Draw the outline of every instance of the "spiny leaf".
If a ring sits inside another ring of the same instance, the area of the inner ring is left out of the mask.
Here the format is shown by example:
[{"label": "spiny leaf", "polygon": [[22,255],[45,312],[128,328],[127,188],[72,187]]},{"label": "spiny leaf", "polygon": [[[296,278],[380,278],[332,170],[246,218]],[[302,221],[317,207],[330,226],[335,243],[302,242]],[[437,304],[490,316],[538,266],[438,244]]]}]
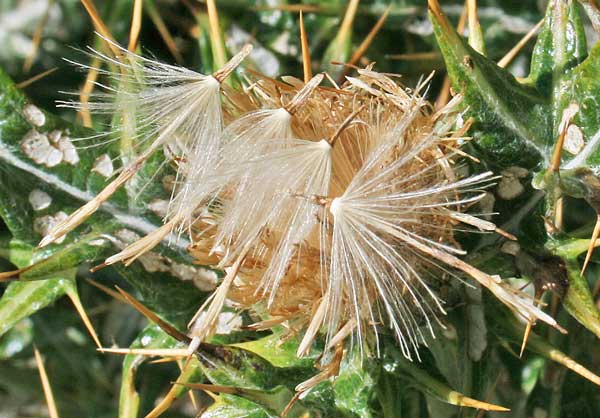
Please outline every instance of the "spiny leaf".
[{"label": "spiny leaf", "polygon": [[262,357],[277,367],[293,367],[297,366],[304,367],[312,367],[313,360],[309,358],[298,358],[296,355],[299,343],[296,339],[291,339],[283,343],[281,341],[282,333],[277,331],[269,336],[250,341],[234,344],[231,345],[254,353]]},{"label": "spiny leaf", "polygon": [[600,71],[600,42],[596,42],[588,57],[568,74],[563,83],[563,99],[564,103],[574,102],[578,104],[579,110],[573,122],[576,127],[581,130],[586,141],[586,145],[577,156],[573,157],[573,162],[567,164],[574,168],[578,166],[585,166],[597,169],[600,165],[600,154],[599,150],[600,138],[600,100],[600,79],[598,75]]},{"label": "spiny leaf", "polygon": [[302,381],[309,378],[313,372],[312,368],[301,368],[297,367],[283,368],[277,368],[264,359],[248,351],[233,347],[210,345],[206,345],[197,355],[205,375],[214,384],[254,389],[271,389],[277,386],[277,382],[286,382],[286,386],[293,388]]},{"label": "spiny leaf", "polygon": [[[119,403],[119,418],[135,418],[139,415],[140,398],[135,386],[135,378],[137,369],[147,357],[140,355],[129,354],[125,356],[123,361],[121,385]],[[151,324],[141,331],[135,341],[131,344],[130,348],[170,348],[177,345],[177,341],[163,332],[160,328],[153,324]]]},{"label": "spiny leaf", "polygon": [[405,359],[394,349],[389,351],[395,361],[394,364],[404,373],[406,377],[410,376],[412,381],[419,386],[420,389],[442,401],[454,405],[475,408],[490,411],[509,411],[507,408],[500,406],[476,400],[469,397],[448,387],[445,383],[441,382],[413,363]]},{"label": "spiny leaf", "polygon": [[580,273],[579,264],[575,261],[570,261],[566,263],[569,274],[569,287],[565,296],[562,302],[566,310],[578,321],[599,338],[600,338],[600,314],[596,307],[587,282]]},{"label": "spiny leaf", "polygon": [[430,0],[430,16],[438,44],[446,62],[446,66],[454,89],[465,97],[464,104],[467,108],[467,114],[474,117],[476,122],[473,127],[477,146],[500,166],[519,165],[526,167],[536,167],[544,154],[544,149],[552,140],[548,127],[548,100],[540,95],[535,89],[519,84],[512,75],[499,67],[492,61],[474,50],[461,38],[451,26],[436,0]]},{"label": "spiny leaf", "polygon": [[[598,376],[571,358],[561,351],[554,347],[543,338],[532,332],[530,335],[526,348],[550,360],[553,360],[592,382],[600,386],[600,376]],[[494,301],[488,299],[486,306],[488,308],[486,314],[490,317],[496,317],[493,322],[494,330],[500,337],[514,342],[520,345],[526,325],[521,324],[517,319]]]},{"label": "spiny leaf", "polygon": [[[534,84],[541,93],[548,97],[556,99],[560,99],[561,80],[568,77],[570,71],[585,59],[587,55],[587,44],[584,29],[579,10],[578,2],[549,1],[548,4],[543,28],[538,37],[531,60],[531,70],[527,81]],[[554,120],[558,117],[555,113]]]},{"label": "spiny leaf", "polygon": [[[98,159],[113,160],[116,154],[110,144],[82,149],[68,148],[78,156],[65,161],[65,153],[52,162],[44,160],[45,154],[40,151],[40,147],[52,153],[58,152],[60,146],[73,147],[72,138],[87,137],[95,133],[70,124],[30,104],[5,73],[0,70],[0,118],[3,122],[0,128],[0,160],[3,164],[0,176],[0,213],[15,237],[33,244],[40,239],[39,232],[33,230],[35,220],[47,215],[55,216],[58,212],[76,208],[90,199],[106,185],[107,179],[97,172]],[[160,223],[160,218],[147,208],[148,202],[131,202],[126,191],[122,190],[115,194],[113,199],[102,207],[101,219],[112,220],[122,228],[136,231],[141,234],[153,231]],[[143,177],[135,180],[144,185],[156,173],[158,160]],[[169,193],[153,185],[151,194],[155,199],[168,198]],[[36,204],[33,192],[42,193],[43,202]],[[74,240],[74,234],[70,234],[66,240]],[[179,248],[180,257],[184,258],[182,248]],[[177,252],[171,250],[170,255],[177,256]],[[139,212],[138,206],[144,206],[143,211]]]},{"label": "spiny leaf", "polygon": [[257,404],[251,401],[235,395],[222,394],[216,398],[215,402],[202,414],[203,418],[243,417],[252,418],[279,418],[275,413],[270,413]]},{"label": "spiny leaf", "polygon": [[[70,289],[74,287],[74,273],[72,270],[68,276],[56,277],[56,276],[44,281],[34,282],[11,282],[0,299],[0,335],[4,334],[14,326],[18,322],[50,304],[63,295]],[[12,253],[11,261],[19,267],[23,267],[27,265],[31,256],[31,248],[25,244],[21,244],[19,251]]]}]

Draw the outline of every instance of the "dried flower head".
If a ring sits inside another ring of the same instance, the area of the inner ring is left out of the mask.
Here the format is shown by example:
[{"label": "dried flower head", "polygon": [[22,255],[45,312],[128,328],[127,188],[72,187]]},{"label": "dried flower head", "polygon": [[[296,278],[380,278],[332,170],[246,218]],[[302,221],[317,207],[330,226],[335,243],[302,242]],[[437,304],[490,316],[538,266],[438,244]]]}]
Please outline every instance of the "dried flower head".
[{"label": "dried flower head", "polygon": [[[410,359],[426,341],[424,329],[433,335],[433,325],[444,313],[444,302],[438,292],[441,281],[466,274],[527,320],[539,319],[556,327],[556,322],[533,304],[531,299],[458,258],[464,253],[453,238],[459,223],[488,231],[497,231],[494,225],[466,213],[494,180],[490,172],[463,177],[456,168],[464,154],[460,149],[469,126],[457,124],[459,95],[438,112],[420,95],[429,80],[423,81],[414,91],[401,86],[394,76],[377,73],[370,67],[358,71],[358,77],[347,77],[343,86],[321,87],[324,76],[320,74],[305,84],[291,77],[282,82],[249,71],[243,91],[220,86],[220,80],[248,54],[246,48],[222,70],[207,77],[176,67],[168,66],[124,52],[122,58],[101,57],[118,66],[119,72],[111,74],[122,87],[93,107],[97,110],[129,114],[125,128],[139,141],[140,153],[99,196],[93,210],[134,172],[152,152],[170,141],[177,141],[181,154],[177,164],[178,178],[164,226],[105,261],[130,263],[175,230],[188,232],[192,241],[190,251],[199,264],[215,266],[227,272],[221,283],[190,323],[191,349],[215,333],[218,316],[227,300],[241,309],[250,310],[260,319],[253,326],[260,330],[283,324],[291,335],[302,335],[297,355],[305,355],[320,334],[326,338],[324,365],[340,358],[340,347],[348,338],[364,353],[377,353],[379,330],[387,328],[394,334],[405,356]],[[84,215],[74,214],[50,235],[54,240],[92,211],[88,208]]]},{"label": "dried flower head", "polygon": [[[482,196],[481,192],[492,180],[490,172],[460,179],[455,166],[466,127],[454,132],[459,96],[438,113],[416,92],[408,91],[387,76],[366,68],[340,88],[317,87],[292,119],[293,138],[273,139],[269,129],[252,130],[253,124],[243,128],[244,121],[253,121],[263,110],[251,110],[231,125],[244,133],[253,132],[242,140],[234,135],[223,140],[236,151],[227,152],[225,166],[235,166],[240,174],[229,177],[216,198],[219,204],[196,225],[199,232],[191,251],[202,262],[212,262],[224,268],[234,266],[219,290],[227,293],[230,300],[243,308],[253,308],[263,319],[256,327],[261,328],[283,323],[293,332],[305,332],[298,354],[305,354],[320,331],[325,332],[328,348],[352,335],[362,349],[376,348],[377,327],[389,327],[396,336],[406,356],[410,358],[424,342],[423,325],[433,334],[432,322],[444,313],[443,302],[436,292],[441,277],[463,271],[474,278],[522,316],[539,318],[555,326],[554,320],[532,305],[532,301],[457,257],[464,252],[454,243],[453,232],[459,222],[486,230],[496,230],[494,225],[463,212]],[[254,100],[282,101],[278,82],[262,78],[253,83]],[[212,326],[203,315],[204,323],[193,326],[198,335],[208,336]],[[225,300],[222,296],[217,302],[221,307]],[[376,344],[368,343],[373,336]]]}]

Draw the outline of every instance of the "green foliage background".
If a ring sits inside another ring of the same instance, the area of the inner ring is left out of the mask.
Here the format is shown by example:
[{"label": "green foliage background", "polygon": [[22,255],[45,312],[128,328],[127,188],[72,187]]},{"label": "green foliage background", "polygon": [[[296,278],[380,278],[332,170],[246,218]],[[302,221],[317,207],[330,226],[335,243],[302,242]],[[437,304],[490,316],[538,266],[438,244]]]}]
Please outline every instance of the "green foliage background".
[{"label": "green foliage background", "polygon": [[[522,283],[551,281],[553,271],[546,262],[548,255],[560,257],[567,267],[570,286],[561,300],[545,297],[567,335],[539,325],[522,360],[517,355],[524,327],[487,293],[458,284],[449,286],[447,328],[421,352],[421,363],[406,362],[391,341],[385,341],[382,359],[360,362],[350,353],[337,380],[321,384],[292,410],[289,416],[362,417],[600,417],[600,388],[564,366],[572,359],[593,371],[600,371],[600,317],[590,290],[595,284],[599,268],[592,262],[585,277],[577,274],[597,215],[585,201],[594,190],[575,173],[564,171],[560,178],[545,175],[564,107],[576,101],[581,109],[574,121],[589,141],[600,129],[600,43],[581,4],[556,1],[566,20],[549,13],[535,47],[531,41],[506,72],[493,65],[547,12],[543,1],[480,1],[479,8],[487,55],[480,55],[435,16],[431,25],[425,0],[392,1],[389,19],[366,54],[380,72],[402,73],[408,87],[432,70],[438,70],[428,94],[435,100],[447,68],[455,90],[465,94],[468,114],[476,117],[469,152],[497,173],[514,165],[529,169],[529,176],[521,180],[526,192],[514,200],[496,199],[494,221],[518,236],[522,250],[516,258],[498,251],[503,242],[490,234],[464,243],[470,250],[469,261],[488,272]],[[161,219],[146,207],[152,199],[168,197],[161,187],[151,187],[134,200],[132,190],[123,190],[112,199],[113,213],[99,212],[61,243],[42,250],[34,248],[41,237],[33,228],[37,217],[76,210],[84,197],[102,190],[106,179],[90,171],[95,159],[105,152],[118,161],[128,156],[127,144],[118,141],[80,152],[80,163],[47,168],[33,164],[20,149],[21,138],[34,127],[22,116],[26,102],[46,110],[45,133],[57,128],[75,138],[94,132],[81,127],[74,114],[54,107],[54,100],[64,98],[58,91],[78,91],[85,76],[62,60],[88,61],[80,49],[100,45],[84,8],[75,0],[40,1],[34,0],[5,0],[0,3],[0,143],[0,263],[4,271],[36,263],[36,267],[22,274],[20,281],[0,286],[0,417],[35,417],[48,415],[32,353],[34,345],[43,353],[61,417],[142,417],[152,410],[180,373],[175,363],[151,364],[140,356],[100,355],[73,307],[73,301],[83,303],[104,345],[165,348],[183,346],[133,310],[87,283],[87,277],[110,287],[116,284],[131,291],[147,306],[180,330],[207,295],[191,283],[172,276],[172,270],[151,272],[139,262],[127,269],[117,266],[91,274],[88,269],[116,251],[109,237],[140,224],[158,225]],[[207,409],[202,417],[276,417],[291,398],[295,386],[315,373],[311,359],[295,359],[295,340],[278,347],[276,334],[240,332],[218,337],[199,352],[191,370],[179,380],[237,387],[237,394],[219,394],[211,406],[207,395],[197,392],[197,401]],[[235,50],[248,36],[262,55],[251,57],[251,66],[267,74],[302,76],[297,13],[269,8],[286,2],[227,0],[217,1],[226,44]],[[145,0],[141,42],[144,53],[205,72],[213,71],[213,58],[204,3]],[[346,1],[313,2],[320,10],[305,15],[314,67],[339,72],[329,61],[346,61],[390,3],[378,0],[361,2],[350,39],[335,39]],[[107,0],[96,5],[115,39],[127,44],[133,1]],[[565,229],[559,234],[547,234],[542,217],[550,210],[557,193],[565,197]],[[33,36],[48,9],[41,45],[30,72],[22,70]],[[195,416],[182,385],[174,393],[179,398],[163,417]],[[511,408],[505,415],[457,406],[469,403],[465,396]],[[50,194],[53,203],[41,212],[34,212],[27,198],[34,188]],[[180,56],[173,57],[157,29],[157,15],[174,37]],[[159,252],[171,261],[185,265],[192,261],[181,247],[163,248]],[[463,2],[448,1],[441,4],[455,27]],[[21,90],[14,85],[55,66],[58,70]],[[150,180],[161,162],[158,158],[135,179],[142,184]],[[422,59],[395,59],[396,54],[430,53]],[[585,167],[596,170],[600,154],[593,151]],[[547,193],[529,185],[535,175]]]}]

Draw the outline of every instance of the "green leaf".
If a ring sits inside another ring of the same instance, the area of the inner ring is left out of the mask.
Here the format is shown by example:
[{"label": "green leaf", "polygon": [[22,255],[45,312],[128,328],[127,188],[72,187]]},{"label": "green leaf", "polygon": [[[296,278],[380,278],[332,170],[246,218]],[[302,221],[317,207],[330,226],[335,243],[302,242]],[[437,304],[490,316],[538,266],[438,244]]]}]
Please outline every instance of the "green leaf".
[{"label": "green leaf", "polygon": [[584,277],[580,274],[579,264],[575,261],[568,261],[567,266],[569,274],[569,288],[562,302],[564,307],[573,317],[590,331],[600,338],[600,314],[596,307],[588,284]]},{"label": "green leaf", "polygon": [[[563,88],[564,92],[563,102],[574,102],[578,104],[579,110],[573,122],[581,130],[586,141],[586,146],[574,160],[572,166],[585,166],[596,169],[600,166],[600,154],[599,150],[600,138],[600,100],[600,79],[598,75],[600,71],[600,42],[596,42],[589,55],[582,63],[572,70],[564,82]],[[571,159],[567,154],[566,159]]]},{"label": "green leaf", "polygon": [[561,240],[556,239],[551,241],[547,244],[554,253],[562,257],[566,260],[566,266],[568,274],[569,287],[562,301],[563,306],[573,317],[590,331],[600,338],[600,313],[595,305],[593,297],[586,279],[580,273],[579,263],[577,261],[577,257],[582,253],[586,252],[590,240],[572,239]]},{"label": "green leaf", "polygon": [[[75,271],[72,270],[58,277],[53,277],[43,281],[25,282],[11,282],[0,299],[0,335],[5,333],[21,320],[28,317],[39,310],[47,306],[69,291],[76,291],[74,280]],[[9,260],[19,267],[24,267],[28,265],[32,254],[32,248],[26,244],[20,243],[14,243],[18,250],[14,252],[9,252],[12,256]]]},{"label": "green leaf", "polygon": [[343,361],[340,373],[333,383],[333,387],[336,406],[341,409],[363,418],[368,418],[373,416],[372,409],[370,402],[376,391],[377,373],[378,369],[376,361],[362,360],[356,351],[353,353],[348,353],[347,358]]},{"label": "green leaf", "polygon": [[314,374],[314,369],[297,367],[278,368],[252,352],[231,346],[206,345],[204,349],[198,352],[197,356],[201,363],[204,374],[213,384],[243,388],[269,390],[274,388],[281,382],[291,389]]},{"label": "green leaf", "polygon": [[184,281],[173,276],[170,272],[148,271],[138,262],[126,267],[114,264],[113,268],[141,294],[141,300],[146,306],[160,315],[180,329],[186,329],[187,323],[202,304],[206,295],[196,287],[192,281]]},{"label": "green leaf", "polygon": [[[93,170],[96,159],[103,156],[116,160],[119,156],[110,143],[76,150],[79,161],[72,164],[63,159],[59,164],[49,167],[32,159],[36,154],[32,153],[25,138],[32,133],[37,133],[39,140],[52,146],[52,135],[60,135],[60,139],[70,143],[71,138],[88,137],[94,132],[69,123],[32,105],[14,85],[4,72],[0,69],[0,158],[4,168],[0,173],[0,214],[15,237],[31,244],[37,244],[41,236],[34,228],[36,221],[45,216],[54,216],[60,211],[73,210],[89,200],[107,184],[108,179]],[[102,206],[98,214],[87,223],[78,228],[78,232],[89,230],[90,226],[102,219],[114,223],[116,228],[128,229],[144,235],[161,225],[160,218],[147,207],[149,202],[141,200],[135,201],[131,200],[126,190],[119,190],[110,201]],[[135,181],[142,186],[152,179],[162,161],[157,156]],[[38,209],[32,207],[30,194],[35,191],[44,192],[50,199],[50,203]],[[168,199],[169,193],[154,182],[150,187],[152,193],[144,192],[138,199],[150,195],[155,199]],[[186,242],[175,243],[172,251],[162,247],[169,255],[189,260],[185,252]],[[39,119],[34,123],[26,115],[35,109]],[[67,235],[67,240],[77,239],[74,232]]]},{"label": "green leaf", "polygon": [[215,418],[236,417],[259,418],[278,418],[278,415],[267,412],[264,408],[251,401],[238,396],[233,395],[221,394],[217,399],[202,415],[202,418]]},{"label": "green leaf", "polygon": [[452,405],[497,411],[508,411],[503,407],[476,400],[466,396],[463,394],[452,389],[444,383],[432,376],[427,372],[405,358],[396,350],[388,350],[394,360],[394,365],[404,378],[409,382],[413,383],[422,391],[429,394],[439,400]]},{"label": "green leaf", "polygon": [[282,332],[275,332],[268,336],[254,340],[231,345],[255,353],[268,361],[273,365],[277,367],[312,367],[314,359],[304,357],[299,359],[296,354],[299,344],[298,339],[289,339],[283,343],[281,343]]},{"label": "green leaf", "polygon": [[[600,386],[600,376],[596,375],[545,340],[545,339],[531,331],[526,348],[548,359],[558,363],[571,370],[583,377]],[[510,341],[520,345],[525,332],[525,325],[521,323],[514,317],[512,313],[491,299],[487,299],[486,308],[487,306],[486,314],[488,318],[493,317],[496,319],[488,322],[494,325],[494,332],[502,339]]]},{"label": "green leaf", "polygon": [[541,160],[546,148],[553,143],[553,139],[548,128],[549,114],[549,101],[543,97],[533,88],[520,84],[511,74],[497,66],[494,62],[472,49],[454,30],[438,5],[430,7],[430,17],[438,44],[446,63],[447,70],[454,89],[464,96],[464,105],[467,110],[467,115],[475,118],[473,132],[476,144],[489,159],[501,167],[516,165],[530,168],[535,167]]},{"label": "green leaf", "polygon": [[12,327],[9,331],[0,338],[0,360],[5,360],[17,354],[30,344],[33,338],[33,326],[32,322],[29,318],[25,318]]},{"label": "green leaf", "polygon": [[30,282],[11,282],[0,300],[0,335],[4,334],[20,321],[47,306],[66,293],[68,287],[73,285],[72,279],[60,278],[55,278],[42,281]]},{"label": "green leaf", "polygon": [[[580,14],[578,2],[548,2],[543,28],[538,36],[531,60],[531,69],[528,81],[537,87],[545,96],[560,100],[561,90],[560,82],[565,78],[569,76],[569,72],[587,57],[587,45],[584,28]],[[559,115],[553,114],[555,122]]]},{"label": "green leaf", "polygon": [[[119,400],[119,418],[137,418],[139,413],[140,403],[140,397],[135,385],[136,370],[149,357],[135,354],[127,354],[123,361],[120,395]],[[156,325],[149,325],[142,331],[130,346],[130,348],[171,348],[176,346],[178,342],[166,334]]]}]

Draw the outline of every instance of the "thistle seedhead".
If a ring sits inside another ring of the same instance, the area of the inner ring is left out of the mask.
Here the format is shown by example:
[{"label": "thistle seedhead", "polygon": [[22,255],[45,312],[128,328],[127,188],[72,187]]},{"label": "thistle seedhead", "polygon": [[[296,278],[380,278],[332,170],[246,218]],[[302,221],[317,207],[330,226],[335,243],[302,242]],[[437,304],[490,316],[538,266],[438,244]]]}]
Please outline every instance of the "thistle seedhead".
[{"label": "thistle seedhead", "polygon": [[130,115],[131,137],[139,139],[140,155],[97,197],[93,210],[130,177],[158,147],[175,140],[179,149],[176,184],[163,226],[105,261],[107,265],[123,260],[127,265],[162,241],[173,231],[186,232],[191,240],[190,252],[200,263],[226,270],[226,276],[189,325],[194,347],[214,334],[217,318],[227,300],[234,306],[255,313],[257,329],[282,324],[293,334],[303,335],[297,354],[306,354],[319,334],[326,337],[324,364],[339,356],[340,348],[348,338],[364,354],[378,353],[378,333],[386,328],[394,334],[405,356],[411,359],[426,340],[423,330],[434,333],[433,325],[444,313],[444,301],[437,291],[441,282],[464,273],[492,291],[499,299],[527,320],[540,319],[555,326],[555,321],[534,305],[532,300],[458,258],[464,253],[453,238],[458,222],[492,232],[496,226],[466,213],[494,179],[489,172],[464,177],[456,168],[465,152],[459,151],[470,123],[458,124],[459,95],[437,112],[421,95],[430,78],[411,90],[399,84],[394,76],[376,73],[370,65],[339,87],[322,87],[323,73],[304,83],[288,77],[284,83],[249,71],[245,74],[249,86],[237,91],[219,82],[242,61],[246,49],[215,75],[205,76],[138,57],[128,52],[114,59],[102,56],[118,66],[117,85],[128,87],[97,109]]}]

